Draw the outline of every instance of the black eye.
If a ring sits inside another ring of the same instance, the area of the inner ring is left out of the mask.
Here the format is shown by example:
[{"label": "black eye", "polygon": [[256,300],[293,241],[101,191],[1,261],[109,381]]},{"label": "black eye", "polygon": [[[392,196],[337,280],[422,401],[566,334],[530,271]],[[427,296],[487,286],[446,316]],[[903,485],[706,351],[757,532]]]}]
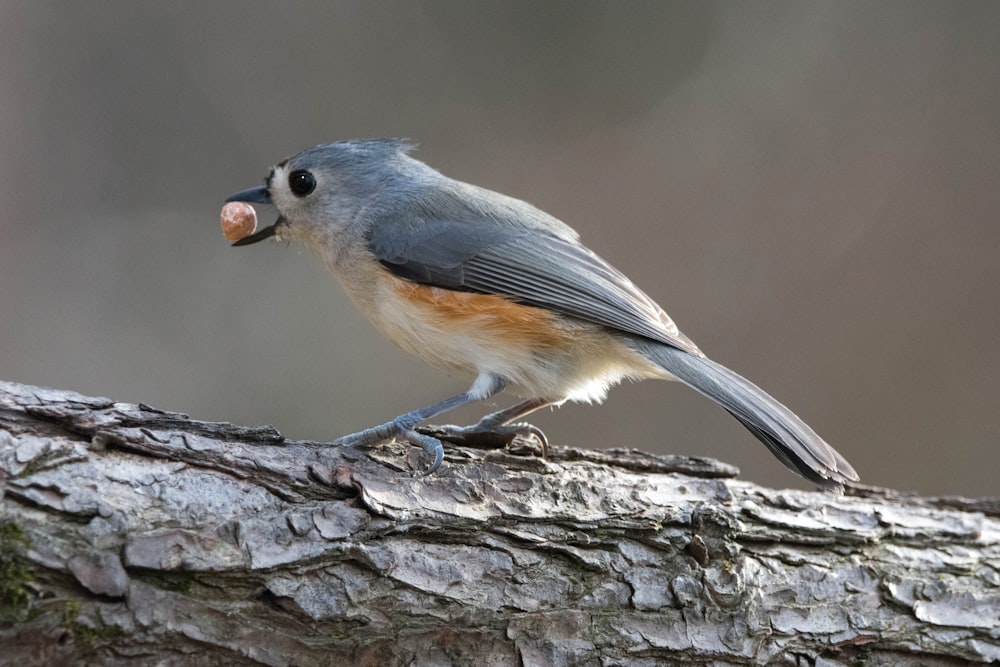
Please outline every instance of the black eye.
[{"label": "black eye", "polygon": [[316,181],[312,174],[304,170],[295,170],[289,176],[289,187],[293,194],[299,197],[303,197],[313,192],[316,186]]}]

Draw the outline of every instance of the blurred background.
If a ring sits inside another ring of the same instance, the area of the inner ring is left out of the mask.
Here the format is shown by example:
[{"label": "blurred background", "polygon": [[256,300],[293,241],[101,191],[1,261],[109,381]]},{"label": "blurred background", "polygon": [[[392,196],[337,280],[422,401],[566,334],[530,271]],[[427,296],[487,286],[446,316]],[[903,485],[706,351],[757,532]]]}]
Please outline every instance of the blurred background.
[{"label": "blurred background", "polygon": [[[378,2],[60,2],[4,0],[0,16],[0,378],[155,405],[203,419],[275,425],[289,438],[330,440],[465,389],[468,381],[425,367],[373,333],[314,259],[298,247],[269,243],[234,250],[222,237],[217,216],[225,196],[260,183],[272,164],[312,144],[351,137],[405,136],[421,142],[416,156],[449,175],[527,200],[578,228],[586,242],[653,296],[709,355],[754,380],[796,411],[855,465],[866,482],[933,494],[996,495],[1000,457],[1000,4],[993,2]],[[719,458],[738,465],[747,479],[770,485],[808,488],[719,408],[679,384],[648,382],[615,389],[603,407],[569,405],[533,419],[556,445],[618,446]],[[464,422],[512,401],[506,398],[454,417]]]}]

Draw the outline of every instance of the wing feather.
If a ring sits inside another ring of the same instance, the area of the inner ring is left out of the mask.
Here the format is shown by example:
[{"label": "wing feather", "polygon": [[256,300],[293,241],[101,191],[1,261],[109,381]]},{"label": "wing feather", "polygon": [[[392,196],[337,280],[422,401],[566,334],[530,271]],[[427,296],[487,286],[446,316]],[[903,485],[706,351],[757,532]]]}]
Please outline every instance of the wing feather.
[{"label": "wing feather", "polygon": [[545,308],[621,331],[659,341],[700,356],[701,352],[678,328],[665,312],[623,274],[577,241],[540,230],[500,224],[486,225],[444,220],[408,220],[404,226],[405,234],[394,234],[383,225],[375,225],[369,239],[369,248],[380,262],[396,275],[420,283],[450,289],[501,295],[528,305]]}]

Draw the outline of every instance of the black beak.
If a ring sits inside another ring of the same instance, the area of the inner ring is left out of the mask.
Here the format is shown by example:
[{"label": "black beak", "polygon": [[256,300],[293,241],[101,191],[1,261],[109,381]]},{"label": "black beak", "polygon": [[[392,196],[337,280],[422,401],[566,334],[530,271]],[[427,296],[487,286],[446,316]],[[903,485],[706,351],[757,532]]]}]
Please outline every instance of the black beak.
[{"label": "black beak", "polygon": [[[272,204],[270,193],[267,186],[258,186],[240,192],[227,198],[225,202],[240,202],[258,204]],[[232,243],[232,246],[243,246],[259,242],[270,237],[275,236],[278,226],[284,224],[284,219],[280,217],[275,223],[239,240]]]},{"label": "black beak", "polygon": [[224,202],[238,202],[264,204],[272,204],[270,193],[267,186],[258,186],[240,192],[227,198]]},{"label": "black beak", "polygon": [[252,234],[236,241],[231,244],[233,247],[247,245],[259,242],[268,238],[276,235],[278,226],[284,223],[284,218],[279,218],[275,223]]}]

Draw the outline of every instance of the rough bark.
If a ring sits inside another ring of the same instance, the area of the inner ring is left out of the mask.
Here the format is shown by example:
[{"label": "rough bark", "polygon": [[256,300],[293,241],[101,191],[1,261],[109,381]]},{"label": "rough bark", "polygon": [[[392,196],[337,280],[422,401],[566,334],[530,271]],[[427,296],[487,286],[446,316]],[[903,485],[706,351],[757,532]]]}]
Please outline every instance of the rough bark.
[{"label": "rough bark", "polygon": [[0,663],[19,665],[343,665],[966,664],[1000,659],[1000,500],[905,497],[885,490],[857,489],[851,495],[771,490],[733,479],[734,469],[709,460],[653,456],[625,449],[598,452],[553,448],[547,461],[523,452],[451,446],[443,469],[432,477],[413,473],[426,463],[418,449],[401,445],[363,451],[285,440],[274,429],[201,422],[146,406],[0,382]]}]

